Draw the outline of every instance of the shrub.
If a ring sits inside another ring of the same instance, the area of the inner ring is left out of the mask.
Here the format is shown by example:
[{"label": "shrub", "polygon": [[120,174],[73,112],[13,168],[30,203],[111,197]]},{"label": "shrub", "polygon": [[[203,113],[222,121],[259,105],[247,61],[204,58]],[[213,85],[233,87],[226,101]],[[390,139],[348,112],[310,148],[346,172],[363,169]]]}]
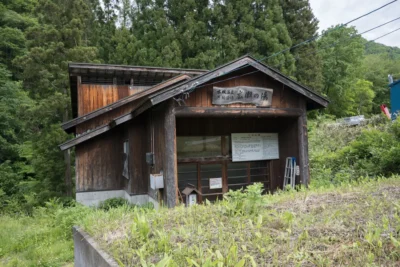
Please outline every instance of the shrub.
[{"label": "shrub", "polygon": [[227,209],[227,213],[231,215],[242,214],[255,214],[260,207],[266,204],[266,200],[262,194],[264,190],[262,183],[256,183],[249,186],[244,190],[243,189],[234,191],[230,190],[227,194],[224,195],[225,202],[225,206]]},{"label": "shrub", "polygon": [[314,185],[326,185],[330,183],[337,184],[344,183],[364,177],[368,177],[389,176],[400,172],[400,118],[396,121],[392,123],[388,120],[383,120],[379,115],[372,118],[365,124],[353,127],[339,125],[332,122],[321,122],[321,118],[310,123],[310,165],[312,181]]},{"label": "shrub", "polygon": [[123,206],[132,206],[126,199],[122,198],[110,198],[100,203],[99,208],[107,211],[108,210],[113,208],[117,208]]}]

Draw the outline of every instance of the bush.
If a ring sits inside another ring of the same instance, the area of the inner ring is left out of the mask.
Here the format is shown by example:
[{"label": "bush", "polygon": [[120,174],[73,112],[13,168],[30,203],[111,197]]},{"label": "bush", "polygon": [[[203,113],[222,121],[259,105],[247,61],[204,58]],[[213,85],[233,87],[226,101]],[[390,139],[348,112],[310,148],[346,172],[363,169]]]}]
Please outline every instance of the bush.
[{"label": "bush", "polygon": [[387,119],[383,120],[380,116],[372,117],[367,123],[362,125],[353,127],[338,125],[332,122],[321,122],[321,118],[310,123],[311,129],[309,136],[311,177],[314,185],[326,185],[330,183],[337,184],[344,183],[364,177],[370,177],[387,176],[400,173],[400,118],[396,121],[392,123]]},{"label": "bush", "polygon": [[113,208],[117,208],[123,206],[132,206],[126,199],[122,198],[110,198],[100,203],[99,208],[107,211]]},{"label": "bush", "polygon": [[263,184],[259,183],[256,183],[249,186],[245,189],[233,191],[231,190],[226,194],[224,196],[225,201],[225,206],[229,215],[246,214],[255,214],[260,207],[266,204],[266,200],[263,196]]}]

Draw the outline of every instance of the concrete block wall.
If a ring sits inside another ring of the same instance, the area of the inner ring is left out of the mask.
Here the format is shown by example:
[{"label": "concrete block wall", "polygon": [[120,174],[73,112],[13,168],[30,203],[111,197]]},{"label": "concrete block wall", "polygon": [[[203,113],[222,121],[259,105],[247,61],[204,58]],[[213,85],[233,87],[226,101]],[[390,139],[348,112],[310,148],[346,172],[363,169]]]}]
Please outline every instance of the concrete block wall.
[{"label": "concrete block wall", "polygon": [[159,203],[154,199],[147,194],[139,195],[130,195],[124,190],[111,190],[107,191],[103,191],[83,192],[76,192],[76,200],[77,202],[87,206],[93,206],[97,207],[102,202],[108,199],[113,198],[123,198],[129,201],[129,203],[138,205],[142,205],[150,202],[154,204],[155,209],[159,209]]},{"label": "concrete block wall", "polygon": [[119,266],[115,260],[111,256],[101,249],[97,243],[86,233],[77,227],[75,225],[73,228],[74,252],[74,267],[117,267]]}]

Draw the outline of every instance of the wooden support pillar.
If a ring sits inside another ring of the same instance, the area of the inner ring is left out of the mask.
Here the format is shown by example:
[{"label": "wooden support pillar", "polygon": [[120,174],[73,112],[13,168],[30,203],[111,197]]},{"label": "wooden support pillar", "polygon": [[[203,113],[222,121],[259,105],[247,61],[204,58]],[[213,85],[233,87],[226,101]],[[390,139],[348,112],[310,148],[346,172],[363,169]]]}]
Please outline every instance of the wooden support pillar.
[{"label": "wooden support pillar", "polygon": [[173,208],[176,204],[177,194],[177,172],[176,149],[176,123],[174,111],[174,103],[172,99],[168,101],[166,109],[164,125],[165,137],[164,174],[164,185],[166,197],[166,204],[169,208]]},{"label": "wooden support pillar", "polygon": [[307,187],[308,187],[310,181],[309,172],[309,168],[308,147],[308,142],[307,121],[307,115],[305,109],[302,115],[298,118],[298,129],[299,157],[298,164],[300,168],[300,180],[301,184]]}]

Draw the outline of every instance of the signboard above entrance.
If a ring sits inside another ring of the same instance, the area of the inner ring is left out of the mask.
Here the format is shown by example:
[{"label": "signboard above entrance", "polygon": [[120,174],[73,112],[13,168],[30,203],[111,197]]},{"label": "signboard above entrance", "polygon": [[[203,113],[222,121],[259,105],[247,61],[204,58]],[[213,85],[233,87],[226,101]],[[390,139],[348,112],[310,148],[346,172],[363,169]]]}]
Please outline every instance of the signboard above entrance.
[{"label": "signboard above entrance", "polygon": [[219,87],[213,87],[213,97],[212,104],[217,105],[225,105],[235,103],[243,103],[254,104],[260,107],[271,107],[273,90],[265,88],[258,87],[244,86],[239,86],[235,87],[225,87],[227,88]]},{"label": "signboard above entrance", "polygon": [[232,162],[248,161],[265,160],[279,159],[279,152],[278,133],[232,133]]}]

